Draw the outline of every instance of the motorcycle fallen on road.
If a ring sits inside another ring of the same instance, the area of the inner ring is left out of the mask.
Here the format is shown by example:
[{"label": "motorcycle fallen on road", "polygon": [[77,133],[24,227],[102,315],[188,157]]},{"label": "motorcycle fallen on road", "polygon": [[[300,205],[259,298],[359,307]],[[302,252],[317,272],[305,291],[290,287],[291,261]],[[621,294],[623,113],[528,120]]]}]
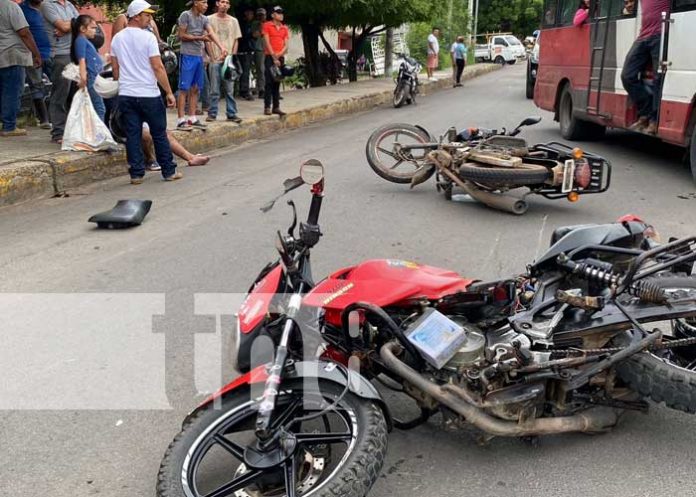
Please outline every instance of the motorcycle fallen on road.
[{"label": "motorcycle fallen on road", "polygon": [[[338,270],[316,284],[312,277],[310,253],[320,239],[319,218],[324,189],[323,166],[317,161],[306,162],[299,177],[285,181],[285,193],[308,183],[312,187],[310,213],[296,235],[297,214],[288,232],[277,234],[278,260],[267,265],[256,278],[239,312],[233,361],[244,374],[213,394],[189,415],[163,457],[156,490],[159,497],[287,496],[364,497],[378,478],[385,458],[389,430],[415,428],[436,414],[442,415],[448,426],[474,426],[484,441],[493,437],[530,437],[571,432],[602,434],[616,425],[622,412],[647,410],[649,398],[678,410],[696,413],[696,276],[692,275],[696,252],[696,236],[660,244],[655,229],[634,216],[615,223],[556,228],[549,249],[523,273],[499,281],[481,282],[444,269],[402,260],[370,260]],[[414,399],[420,415],[405,420],[390,409],[373,382]],[[257,342],[270,343],[273,359],[255,367],[253,355]],[[321,346],[308,345],[313,333],[322,339]]]},{"label": "motorcycle fallen on road", "polygon": [[522,127],[540,123],[541,117],[529,117],[512,131],[472,128],[459,132],[452,127],[438,141],[423,127],[400,123],[388,124],[373,131],[366,145],[366,154],[369,165],[380,177],[395,183],[410,184],[412,189],[436,174],[436,186],[448,200],[452,199],[453,188],[457,187],[474,199],[490,207],[519,215],[524,214],[529,206],[525,198],[532,193],[551,199],[565,198],[574,203],[583,195],[602,193],[609,189],[611,176],[611,165],[605,158],[556,142],[529,146],[526,140],[517,136]]}]

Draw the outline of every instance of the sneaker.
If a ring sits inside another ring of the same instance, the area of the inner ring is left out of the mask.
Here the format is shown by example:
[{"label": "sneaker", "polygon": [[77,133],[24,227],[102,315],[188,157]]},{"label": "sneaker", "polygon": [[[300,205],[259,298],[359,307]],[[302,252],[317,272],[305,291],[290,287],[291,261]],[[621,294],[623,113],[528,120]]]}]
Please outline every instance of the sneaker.
[{"label": "sneaker", "polygon": [[144,178],[142,177],[137,177],[135,178],[131,178],[130,181],[131,185],[139,185],[143,183],[144,182]]},{"label": "sneaker", "polygon": [[159,164],[155,161],[150,163],[145,166],[146,171],[161,171],[161,168]]},{"label": "sneaker", "polygon": [[192,127],[200,129],[207,129],[207,126],[198,119],[194,120],[196,121],[190,121],[189,123]]},{"label": "sneaker", "polygon": [[51,140],[51,142],[55,144],[62,145],[63,139],[62,137],[52,137]]},{"label": "sneaker", "polygon": [[181,130],[188,131],[192,129],[192,127],[189,121],[183,121],[179,123],[178,122],[176,129]]},{"label": "sneaker", "polygon": [[264,110],[264,114],[267,115],[272,115],[272,110],[269,108],[265,108]]},{"label": "sneaker", "polygon": [[648,118],[644,117],[639,117],[639,119],[628,128],[628,129],[632,131],[643,132],[645,127],[646,128],[649,124],[649,122]]},{"label": "sneaker", "polygon": [[0,131],[0,136],[3,137],[15,137],[28,135],[26,129],[18,128],[13,129],[15,130],[7,131]]},{"label": "sneaker", "polygon": [[177,172],[172,175],[164,178],[164,181],[175,181],[180,179],[183,178],[183,174],[181,172]]},{"label": "sneaker", "polygon": [[651,120],[648,125],[644,130],[644,133],[652,135],[656,135],[658,130],[658,127],[657,122]]},{"label": "sneaker", "polygon": [[272,110],[272,114],[276,114],[282,117],[286,115],[287,114],[278,108]]},{"label": "sneaker", "polygon": [[39,124],[39,127],[42,129],[48,130],[52,129],[52,126],[50,122],[44,122]]},{"label": "sneaker", "polygon": [[237,116],[230,116],[232,117],[227,117],[227,121],[230,121],[239,124],[242,122],[242,119]]},{"label": "sneaker", "polygon": [[215,117],[211,116],[207,116],[205,120],[207,121],[205,122],[214,122],[218,119]]}]

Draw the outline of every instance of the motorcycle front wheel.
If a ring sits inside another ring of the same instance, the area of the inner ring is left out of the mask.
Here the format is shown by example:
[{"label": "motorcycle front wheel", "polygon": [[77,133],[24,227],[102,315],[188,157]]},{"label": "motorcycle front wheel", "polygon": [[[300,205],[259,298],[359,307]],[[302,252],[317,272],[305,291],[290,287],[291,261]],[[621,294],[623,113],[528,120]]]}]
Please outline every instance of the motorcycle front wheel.
[{"label": "motorcycle front wheel", "polygon": [[[667,407],[694,414],[696,410],[696,345],[636,354],[627,360],[617,365],[616,370],[619,377],[642,396],[659,403],[664,402]],[[688,291],[693,294],[696,289],[696,276],[684,277],[657,277],[649,281],[657,283],[669,293]],[[664,340],[696,337],[696,321],[692,318],[672,321],[672,336],[665,336]],[[622,346],[628,343],[628,337],[623,337],[619,342]]]},{"label": "motorcycle front wheel", "polygon": [[[383,126],[372,133],[366,145],[366,156],[369,164],[376,174],[391,182],[402,184],[408,184],[416,174],[426,167],[425,159],[431,148],[426,147],[403,150],[403,145],[414,146],[431,142],[431,138],[425,130],[409,124],[401,123],[396,123]],[[435,168],[430,168],[431,172],[427,174],[426,180],[434,174]]]},{"label": "motorcycle front wheel", "polygon": [[400,81],[397,86],[394,92],[393,99],[393,105],[395,108],[399,108],[405,103],[406,99],[406,85]]},{"label": "motorcycle front wheel", "polygon": [[286,459],[267,469],[253,469],[245,464],[245,450],[255,444],[254,428],[258,404],[251,399],[248,391],[234,394],[224,399],[221,406],[211,405],[186,422],[165,453],[158,475],[157,492],[158,497],[278,497],[282,496],[347,497],[364,497],[379,476],[387,450],[387,427],[383,412],[376,403],[358,397],[337,385],[320,381],[317,388],[307,391],[300,382],[289,382],[278,397],[276,410],[272,418],[273,428],[283,427],[294,449]]}]

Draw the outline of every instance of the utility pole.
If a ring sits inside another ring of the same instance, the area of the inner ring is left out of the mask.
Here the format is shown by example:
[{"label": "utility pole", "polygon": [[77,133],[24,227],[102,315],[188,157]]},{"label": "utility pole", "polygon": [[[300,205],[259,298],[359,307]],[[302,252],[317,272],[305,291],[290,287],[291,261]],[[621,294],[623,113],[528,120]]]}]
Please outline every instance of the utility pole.
[{"label": "utility pole", "polygon": [[393,70],[393,45],[394,29],[389,27],[386,31],[385,52],[385,77],[391,78]]},{"label": "utility pole", "polygon": [[472,46],[475,51],[475,47],[478,31],[477,32],[478,26],[478,18],[479,6],[480,0],[475,0],[476,5],[475,6],[474,22],[473,37],[473,39]]}]

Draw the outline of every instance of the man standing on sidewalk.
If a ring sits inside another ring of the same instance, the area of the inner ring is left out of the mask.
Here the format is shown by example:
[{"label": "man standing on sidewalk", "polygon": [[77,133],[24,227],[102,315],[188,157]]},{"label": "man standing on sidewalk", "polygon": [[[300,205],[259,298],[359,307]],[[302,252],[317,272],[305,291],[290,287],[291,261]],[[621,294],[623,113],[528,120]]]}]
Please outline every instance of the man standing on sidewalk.
[{"label": "man standing on sidewalk", "polygon": [[147,123],[154,143],[157,161],[165,181],[173,181],[184,177],[177,170],[167,136],[166,110],[157,83],[165,90],[168,107],[175,107],[176,100],[171,90],[165,68],[161,60],[158,44],[154,35],[145,29],[150,23],[153,15],[158,8],[143,0],[133,0],[127,9],[128,25],[113,38],[111,48],[114,80],[119,81],[119,98],[118,103],[126,133],[126,146],[131,184],[142,184],[145,171],[145,165],[142,144],[143,123]]},{"label": "man standing on sidewalk", "polygon": [[256,9],[256,16],[252,26],[252,30],[251,35],[253,39],[253,60],[256,77],[256,88],[258,98],[264,98],[265,82],[265,39],[263,33],[263,25],[266,21],[267,11],[263,8]]},{"label": "man standing on sidewalk", "polygon": [[41,5],[41,11],[44,17],[47,34],[52,42],[52,57],[49,65],[51,72],[50,76],[52,87],[49,105],[49,113],[52,124],[52,141],[61,144],[68,112],[67,104],[71,85],[70,81],[62,77],[63,68],[71,62],[70,55],[70,49],[72,40],[71,29],[71,20],[80,16],[74,5],[69,0],[45,0]]},{"label": "man standing on sidewalk", "polygon": [[439,43],[438,39],[440,34],[440,29],[434,26],[432,32],[427,39],[428,46],[427,49],[427,60],[426,67],[427,75],[429,80],[435,80],[433,73],[438,68],[439,62]]},{"label": "man standing on sidewalk", "polygon": [[24,88],[25,66],[41,67],[41,57],[20,7],[9,0],[0,0],[0,110],[3,127],[0,136],[7,137],[26,135],[26,130],[16,127],[16,120],[21,102],[21,96]]},{"label": "man standing on sidewalk", "polygon": [[[210,25],[208,18],[204,15],[208,6],[207,0],[194,0],[191,9],[183,12],[178,20],[178,33],[181,40],[178,106],[178,118],[177,129],[190,130],[192,126],[205,129],[206,125],[200,122],[196,115],[199,93],[204,87],[205,80],[204,53],[206,41],[214,43],[220,51],[223,58],[227,56],[227,51],[220,43]],[[186,116],[186,106],[187,98],[189,114]]]},{"label": "man standing on sidewalk", "polygon": [[254,10],[247,7],[244,11],[244,18],[241,24],[242,38],[239,44],[238,54],[242,69],[240,78],[239,91],[241,97],[250,101],[254,99],[250,91],[250,80],[251,68],[254,60],[255,40],[252,35],[252,25],[254,22]]},{"label": "man standing on sidewalk", "polygon": [[[44,64],[49,61],[51,52],[51,44],[45,30],[43,17],[39,9],[43,0],[24,0],[20,5]],[[43,74],[44,70],[43,65],[40,67],[30,67],[26,69],[26,78],[31,92],[35,112],[40,124],[38,125],[43,129],[51,129],[51,127],[45,100],[46,96],[45,88],[43,80]]]},{"label": "man standing on sidewalk", "polygon": [[264,103],[265,105],[264,114],[269,115],[276,114],[282,117],[286,114],[280,110],[280,81],[276,81],[271,70],[274,66],[280,70],[285,61],[284,57],[288,50],[289,32],[288,28],[283,24],[284,12],[281,6],[275,6],[272,11],[271,18],[273,20],[266,22],[263,26],[263,32],[265,43],[265,72],[266,86],[264,96]]},{"label": "man standing on sidewalk", "polygon": [[[226,112],[227,120],[237,123],[242,121],[237,115],[237,107],[234,97],[234,81],[221,76],[221,69],[226,58],[214,44],[209,42],[207,48],[210,59],[209,67],[210,99],[207,121],[216,121],[221,91],[226,101]],[[230,0],[217,0],[216,4],[217,12],[208,17],[211,26],[227,53],[234,56],[237,52],[238,42],[242,35],[237,19],[227,14],[230,7]]]}]

